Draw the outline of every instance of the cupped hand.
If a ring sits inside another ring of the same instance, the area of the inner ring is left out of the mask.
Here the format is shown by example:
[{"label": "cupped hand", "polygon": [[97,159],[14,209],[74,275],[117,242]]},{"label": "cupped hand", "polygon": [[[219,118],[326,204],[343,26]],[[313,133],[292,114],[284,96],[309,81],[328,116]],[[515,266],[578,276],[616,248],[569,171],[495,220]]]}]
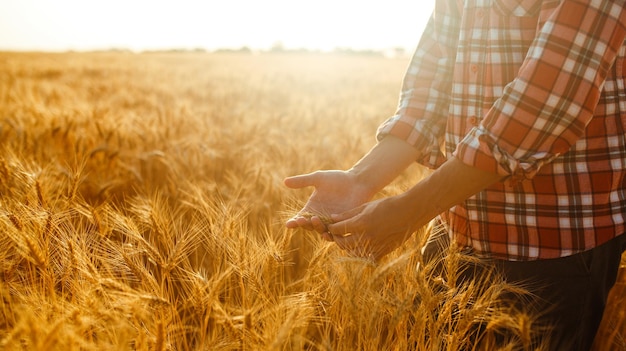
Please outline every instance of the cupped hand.
[{"label": "cupped hand", "polygon": [[296,189],[313,186],[314,190],[304,207],[293,217],[286,222],[287,228],[303,228],[309,230],[314,230],[324,235],[324,238],[328,240],[333,238],[327,234],[327,226],[330,222],[330,215],[336,213],[342,213],[364,203],[370,199],[372,195],[366,185],[359,182],[358,177],[348,171],[331,170],[327,171],[318,171],[311,173],[289,177],[284,180],[284,184],[289,188]]},{"label": "cupped hand", "polygon": [[331,233],[336,244],[351,254],[360,257],[370,258],[376,261],[403,244],[413,233],[418,225],[412,215],[411,207],[404,204],[399,197],[395,196],[376,200],[340,214],[332,216],[333,224],[328,225],[328,232]]}]

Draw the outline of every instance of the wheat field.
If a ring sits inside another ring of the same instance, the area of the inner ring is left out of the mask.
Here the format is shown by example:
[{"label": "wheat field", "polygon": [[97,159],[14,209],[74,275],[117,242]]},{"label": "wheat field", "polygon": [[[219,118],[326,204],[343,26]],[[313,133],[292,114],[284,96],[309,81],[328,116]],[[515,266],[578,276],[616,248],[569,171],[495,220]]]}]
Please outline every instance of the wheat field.
[{"label": "wheat field", "polygon": [[[284,229],[284,222],[305,202],[310,190],[292,191],[281,185],[284,177],[317,169],[349,168],[373,144],[375,127],[394,111],[407,59],[349,55],[165,53],[0,53],[0,349],[11,350],[460,350],[526,349],[544,329],[527,313],[497,303],[505,294],[524,292],[492,275],[481,284],[458,286],[452,283],[462,256],[453,251],[442,274],[422,262],[419,247],[428,228],[377,264],[350,256],[306,231]],[[620,276],[595,349],[618,349],[624,328],[624,278]],[[399,193],[425,174],[415,165],[379,195]]]}]

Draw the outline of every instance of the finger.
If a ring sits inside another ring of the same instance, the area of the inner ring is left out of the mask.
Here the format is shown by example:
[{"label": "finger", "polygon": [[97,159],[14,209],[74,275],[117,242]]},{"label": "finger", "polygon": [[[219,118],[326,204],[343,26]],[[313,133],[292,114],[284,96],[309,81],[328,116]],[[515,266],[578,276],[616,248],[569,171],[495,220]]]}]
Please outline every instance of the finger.
[{"label": "finger", "polygon": [[344,236],[348,234],[361,232],[358,224],[354,217],[360,213],[360,209],[356,209],[345,212],[340,215],[331,215],[331,219],[335,222],[327,225],[327,228],[330,233],[337,235]]},{"label": "finger", "polygon": [[307,230],[314,230],[314,228],[310,219],[311,218],[302,217],[298,217],[297,220],[297,222],[299,226],[300,227]]},{"label": "finger", "polygon": [[304,217],[297,215],[287,220],[285,224],[287,228],[290,229],[302,228],[312,230],[313,228],[310,222],[310,220]]},{"label": "finger", "polygon": [[357,207],[339,214],[331,214],[330,219],[334,222],[341,222],[350,219],[359,214],[363,211],[364,207],[365,206],[361,206]]},{"label": "finger", "polygon": [[320,217],[316,216],[312,216],[310,221],[313,229],[319,233],[323,233],[328,231],[327,226],[328,225],[324,224]]},{"label": "finger", "polygon": [[297,215],[287,220],[285,224],[288,229],[294,229],[300,227],[311,230],[314,230],[321,234],[322,233],[327,232],[327,227],[325,223],[321,219],[319,216],[313,216],[309,217]]},{"label": "finger", "polygon": [[316,176],[316,172],[308,173],[309,174],[298,175],[285,178],[283,182],[286,186],[293,189],[297,189],[315,185]]},{"label": "finger", "polygon": [[285,226],[289,229],[294,229],[298,227],[298,226],[295,216],[294,218],[290,218],[290,219],[286,221]]},{"label": "finger", "polygon": [[345,236],[345,235],[350,233],[347,228],[346,223],[342,222],[338,223],[327,224],[327,231],[333,235],[334,236]]},{"label": "finger", "polygon": [[286,222],[286,226],[288,229],[292,229],[301,228],[307,230],[314,230],[313,226],[310,220],[307,218],[300,216],[295,216],[290,219]]}]

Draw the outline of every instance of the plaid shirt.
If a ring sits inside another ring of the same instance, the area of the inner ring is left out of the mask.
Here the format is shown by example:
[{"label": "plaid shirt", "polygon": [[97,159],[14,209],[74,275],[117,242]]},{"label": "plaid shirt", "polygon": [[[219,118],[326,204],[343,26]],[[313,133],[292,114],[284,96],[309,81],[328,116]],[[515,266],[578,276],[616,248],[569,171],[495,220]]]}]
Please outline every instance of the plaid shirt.
[{"label": "plaid shirt", "polygon": [[454,207],[443,216],[457,242],[472,247],[478,254],[511,260],[525,260],[562,257],[590,249],[624,233],[626,212],[626,76],[625,48],[626,4],[621,0],[437,0],[433,14],[425,30],[406,74],[397,112],[378,128],[378,140],[389,134],[402,138],[422,152],[418,162],[434,168],[442,164],[447,158],[456,157],[468,165],[507,176],[507,180],[492,186]]}]

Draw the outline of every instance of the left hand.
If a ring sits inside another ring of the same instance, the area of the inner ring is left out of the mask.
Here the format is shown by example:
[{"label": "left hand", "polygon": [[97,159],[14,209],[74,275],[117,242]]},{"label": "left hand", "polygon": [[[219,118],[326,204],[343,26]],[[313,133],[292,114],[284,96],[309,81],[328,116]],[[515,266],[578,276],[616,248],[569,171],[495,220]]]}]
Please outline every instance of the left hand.
[{"label": "left hand", "polygon": [[338,246],[354,255],[378,260],[404,243],[413,233],[416,228],[410,206],[406,206],[398,196],[384,198],[370,202],[338,215],[333,215],[332,220],[336,223],[328,225],[328,229]]}]

